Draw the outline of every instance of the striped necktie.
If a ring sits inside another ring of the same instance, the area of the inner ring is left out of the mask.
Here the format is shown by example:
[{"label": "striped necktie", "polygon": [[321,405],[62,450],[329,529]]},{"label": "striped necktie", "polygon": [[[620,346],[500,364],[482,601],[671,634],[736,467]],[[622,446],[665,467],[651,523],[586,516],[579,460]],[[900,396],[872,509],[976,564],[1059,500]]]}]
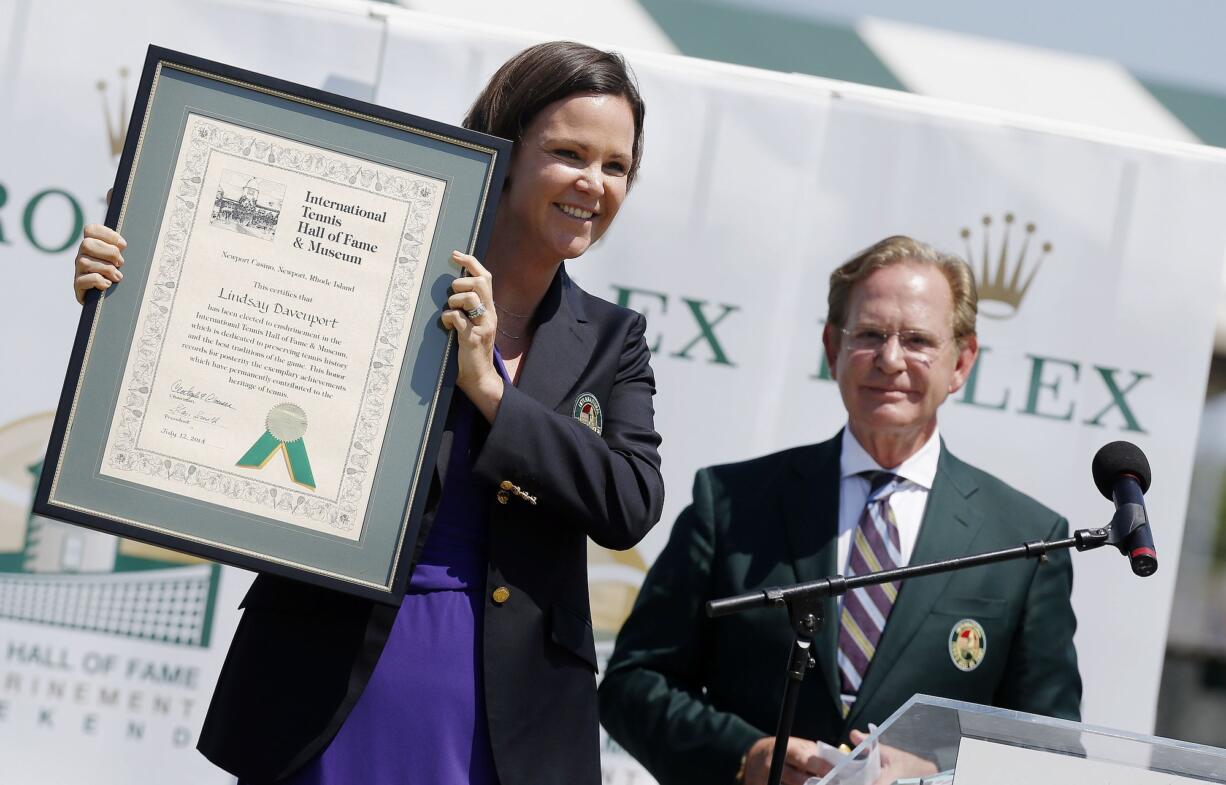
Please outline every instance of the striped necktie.
[{"label": "striped necktie", "polygon": [[[899,582],[859,588],[844,595],[840,621],[838,664],[841,677],[841,693],[844,717],[848,715],[857,697],[862,680],[872,659],[897,596]],[[902,566],[899,533],[895,516],[889,505],[889,496],[900,487],[901,478],[884,470],[860,473],[869,480],[871,489],[857,527],[853,534],[846,576],[850,577]]]}]

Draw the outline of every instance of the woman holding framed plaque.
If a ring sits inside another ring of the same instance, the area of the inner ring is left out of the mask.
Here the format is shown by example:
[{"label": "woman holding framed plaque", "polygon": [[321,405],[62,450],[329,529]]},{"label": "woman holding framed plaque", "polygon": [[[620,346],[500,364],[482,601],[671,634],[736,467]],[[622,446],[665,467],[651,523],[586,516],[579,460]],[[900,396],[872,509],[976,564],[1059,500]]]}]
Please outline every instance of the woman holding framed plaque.
[{"label": "woman holding framed plaque", "polygon": [[[247,783],[596,783],[600,781],[593,641],[586,578],[586,539],[611,548],[632,548],[658,519],[664,498],[652,401],[654,382],[643,316],[585,293],[567,277],[563,260],[579,256],[606,232],[629,188],[641,158],[644,105],[621,57],[575,43],[555,42],[526,49],[501,67],[470,109],[465,126],[516,142],[485,260],[458,253],[453,258],[466,275],[455,280],[442,323],[456,333],[459,375],[427,503],[408,592],[400,608],[262,573],[243,602],[244,610],[198,743],[203,754]],[[105,227],[90,226],[77,257],[75,290],[104,289],[119,281],[123,240]]]}]

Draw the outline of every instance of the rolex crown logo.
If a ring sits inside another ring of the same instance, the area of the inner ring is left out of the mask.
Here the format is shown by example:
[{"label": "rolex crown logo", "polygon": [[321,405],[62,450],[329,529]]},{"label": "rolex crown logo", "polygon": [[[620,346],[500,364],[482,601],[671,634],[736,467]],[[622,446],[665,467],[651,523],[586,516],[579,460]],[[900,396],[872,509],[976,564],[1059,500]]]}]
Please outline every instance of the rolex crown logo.
[{"label": "rolex crown logo", "polygon": [[114,115],[108,102],[109,96],[108,84],[106,80],[99,80],[96,85],[102,100],[102,107],[111,156],[115,157],[121,154],[127,133],[129,120],[127,114],[128,109],[127,88],[127,80],[129,73],[127,67],[122,67],[118,70],[119,82],[119,93]]},{"label": "rolex crown logo", "polygon": [[992,216],[986,215],[982,217],[982,240],[980,252],[976,253],[971,228],[963,228],[960,233],[966,245],[967,260],[976,279],[981,314],[990,318],[1003,319],[1015,315],[1052,247],[1050,242],[1043,241],[1036,254],[1032,252],[1032,242],[1037,226],[1033,223],[1025,223],[1016,252],[1011,252],[1011,246],[1017,239],[1014,228],[1015,218],[1012,213],[1005,213],[998,248],[994,247]]}]

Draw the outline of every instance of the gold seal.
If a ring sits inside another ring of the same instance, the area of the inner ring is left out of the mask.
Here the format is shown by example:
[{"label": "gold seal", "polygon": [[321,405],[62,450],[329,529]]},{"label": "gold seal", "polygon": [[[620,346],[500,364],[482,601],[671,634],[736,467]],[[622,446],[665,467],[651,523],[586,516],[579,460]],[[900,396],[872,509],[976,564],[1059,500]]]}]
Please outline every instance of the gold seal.
[{"label": "gold seal", "polygon": [[291,403],[280,403],[273,407],[269,412],[266,418],[266,429],[273,437],[282,442],[288,443],[302,439],[307,429],[307,417],[303,408]]}]

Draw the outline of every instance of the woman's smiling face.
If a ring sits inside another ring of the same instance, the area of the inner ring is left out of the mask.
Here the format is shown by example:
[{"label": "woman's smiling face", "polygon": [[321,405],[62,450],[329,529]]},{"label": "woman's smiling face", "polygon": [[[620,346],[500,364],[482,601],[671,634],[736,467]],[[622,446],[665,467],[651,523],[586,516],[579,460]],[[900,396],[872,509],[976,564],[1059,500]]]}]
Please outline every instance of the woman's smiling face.
[{"label": "woman's smiling face", "polygon": [[572,259],[582,254],[605,233],[625,198],[633,158],[634,120],[630,104],[621,95],[577,94],[548,105],[533,119],[515,148],[507,188],[500,210],[508,210],[507,227],[517,234],[516,244],[523,252],[546,254],[555,259]]}]

